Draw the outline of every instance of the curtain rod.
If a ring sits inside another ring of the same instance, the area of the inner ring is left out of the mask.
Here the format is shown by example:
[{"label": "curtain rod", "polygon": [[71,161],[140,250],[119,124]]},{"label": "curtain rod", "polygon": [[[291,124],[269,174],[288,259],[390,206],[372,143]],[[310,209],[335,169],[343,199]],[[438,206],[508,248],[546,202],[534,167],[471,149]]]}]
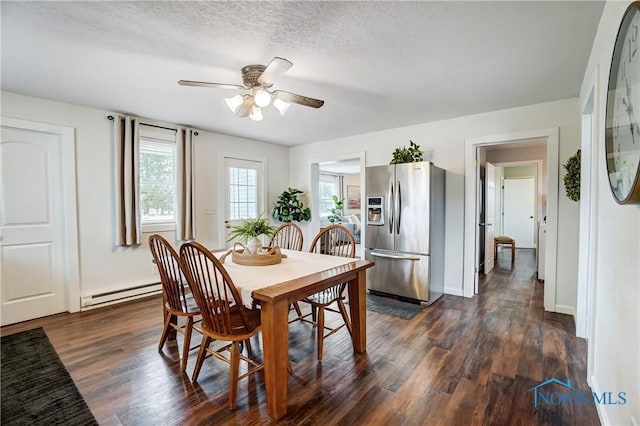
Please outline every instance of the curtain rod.
[{"label": "curtain rod", "polygon": [[[141,123],[139,124],[158,128],[162,129],[171,130],[177,131],[176,127],[168,127],[155,124],[145,123]],[[107,118],[108,120],[112,121],[116,118],[112,115],[108,115]],[[193,135],[198,136],[199,134],[196,130]]]}]

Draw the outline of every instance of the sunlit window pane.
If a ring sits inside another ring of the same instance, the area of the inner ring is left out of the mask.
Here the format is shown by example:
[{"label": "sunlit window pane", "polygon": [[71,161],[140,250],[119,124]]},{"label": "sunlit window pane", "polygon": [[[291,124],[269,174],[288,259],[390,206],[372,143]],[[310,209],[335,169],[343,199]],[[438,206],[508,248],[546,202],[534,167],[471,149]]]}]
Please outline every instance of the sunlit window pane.
[{"label": "sunlit window pane", "polygon": [[140,139],[140,197],[141,217],[142,223],[166,223],[175,221],[175,145],[168,143],[157,142],[149,140]]},{"label": "sunlit window pane", "polygon": [[326,218],[330,213],[330,209],[334,207],[332,196],[335,195],[339,196],[339,181],[337,175],[320,174],[319,179],[319,192],[320,204],[319,206],[320,216]]},{"label": "sunlit window pane", "polygon": [[230,220],[239,220],[253,218],[257,217],[258,213],[257,208],[257,196],[258,186],[256,170],[236,167],[230,167],[230,192],[229,190],[230,216]]}]

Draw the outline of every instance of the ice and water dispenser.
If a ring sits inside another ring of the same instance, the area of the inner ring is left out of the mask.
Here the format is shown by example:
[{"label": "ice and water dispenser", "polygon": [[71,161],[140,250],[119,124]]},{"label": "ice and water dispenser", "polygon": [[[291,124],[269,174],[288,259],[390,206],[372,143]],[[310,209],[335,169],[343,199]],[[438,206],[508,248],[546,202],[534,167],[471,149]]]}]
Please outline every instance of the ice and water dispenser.
[{"label": "ice and water dispenser", "polygon": [[384,201],[384,196],[367,196],[367,225],[384,225],[384,215],[383,211]]}]

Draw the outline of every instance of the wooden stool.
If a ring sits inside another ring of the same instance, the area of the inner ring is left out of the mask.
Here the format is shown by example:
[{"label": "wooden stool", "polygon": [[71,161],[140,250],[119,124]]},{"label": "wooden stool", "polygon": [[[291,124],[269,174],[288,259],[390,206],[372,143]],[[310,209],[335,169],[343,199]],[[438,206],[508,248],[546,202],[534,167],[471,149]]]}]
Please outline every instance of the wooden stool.
[{"label": "wooden stool", "polygon": [[512,237],[508,236],[495,236],[494,253],[494,257],[497,262],[498,246],[501,245],[511,245],[511,262],[513,265],[515,258],[515,241]]}]

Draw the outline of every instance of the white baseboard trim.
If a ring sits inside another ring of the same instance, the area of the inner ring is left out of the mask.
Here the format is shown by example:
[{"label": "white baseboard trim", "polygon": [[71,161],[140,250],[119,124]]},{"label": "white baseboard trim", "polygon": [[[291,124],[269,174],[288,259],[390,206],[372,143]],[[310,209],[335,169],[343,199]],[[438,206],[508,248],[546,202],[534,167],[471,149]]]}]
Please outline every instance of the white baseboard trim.
[{"label": "white baseboard trim", "polygon": [[[606,406],[605,404],[595,404],[596,409],[601,423],[603,425],[612,425],[605,410]],[[592,375],[590,380],[590,384],[592,392],[596,394],[601,395],[599,386],[596,376]]]},{"label": "white baseboard trim", "polygon": [[566,305],[560,305],[556,304],[555,307],[555,312],[570,315],[574,317],[575,319],[575,307],[570,306]]},{"label": "white baseboard trim", "polygon": [[444,289],[444,293],[447,294],[458,296],[464,296],[463,291],[461,288],[445,287]]},{"label": "white baseboard trim", "polygon": [[85,296],[81,296],[81,306],[83,311],[124,302],[141,298],[156,294],[160,294],[162,291],[161,283],[150,283],[152,284],[143,285],[131,288],[108,292]]}]

